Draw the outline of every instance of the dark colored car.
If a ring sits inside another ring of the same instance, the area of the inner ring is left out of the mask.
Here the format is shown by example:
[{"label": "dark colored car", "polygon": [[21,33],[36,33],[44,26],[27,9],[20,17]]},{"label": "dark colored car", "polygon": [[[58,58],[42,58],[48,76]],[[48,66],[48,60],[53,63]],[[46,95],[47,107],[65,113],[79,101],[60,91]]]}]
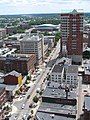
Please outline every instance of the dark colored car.
[{"label": "dark colored car", "polygon": [[30,103],[29,108],[32,108],[33,106],[33,104],[31,104]]},{"label": "dark colored car", "polygon": [[33,117],[31,116],[30,114],[27,118],[27,120],[31,120],[29,119]]},{"label": "dark colored car", "polygon": [[28,100],[30,97],[30,95],[28,95],[27,98]]}]

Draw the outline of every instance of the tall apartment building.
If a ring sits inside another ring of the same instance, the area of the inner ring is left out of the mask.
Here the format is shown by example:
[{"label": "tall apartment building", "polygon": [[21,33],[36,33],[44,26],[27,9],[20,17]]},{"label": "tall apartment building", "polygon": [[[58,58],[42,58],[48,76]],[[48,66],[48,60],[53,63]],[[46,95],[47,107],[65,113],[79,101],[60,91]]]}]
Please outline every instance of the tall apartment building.
[{"label": "tall apartment building", "polygon": [[36,64],[38,64],[42,63],[44,54],[44,42],[43,38],[44,40],[43,35],[35,34],[26,34],[26,35],[20,42],[20,49],[21,53],[34,53],[36,56]]},{"label": "tall apartment building", "polygon": [[90,32],[88,32],[88,47],[90,47]]},{"label": "tall apartment building", "polygon": [[62,13],[61,16],[61,31],[62,35],[61,42],[61,53],[63,50],[63,46],[66,46],[67,53],[68,57],[71,57],[73,62],[78,63],[76,62],[80,63],[82,60],[82,51],[83,47],[82,49],[83,45],[83,19],[84,15],[83,13],[79,13],[75,10],[74,10],[70,13]]}]

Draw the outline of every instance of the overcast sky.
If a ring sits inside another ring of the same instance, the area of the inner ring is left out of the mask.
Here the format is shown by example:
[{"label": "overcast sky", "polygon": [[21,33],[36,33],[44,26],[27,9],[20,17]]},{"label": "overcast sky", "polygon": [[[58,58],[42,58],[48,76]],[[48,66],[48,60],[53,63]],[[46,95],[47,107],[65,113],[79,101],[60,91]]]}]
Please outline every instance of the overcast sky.
[{"label": "overcast sky", "polygon": [[61,12],[70,10],[75,9],[83,9],[84,12],[90,12],[90,0],[0,0],[0,14],[26,14],[41,13],[59,13]]}]

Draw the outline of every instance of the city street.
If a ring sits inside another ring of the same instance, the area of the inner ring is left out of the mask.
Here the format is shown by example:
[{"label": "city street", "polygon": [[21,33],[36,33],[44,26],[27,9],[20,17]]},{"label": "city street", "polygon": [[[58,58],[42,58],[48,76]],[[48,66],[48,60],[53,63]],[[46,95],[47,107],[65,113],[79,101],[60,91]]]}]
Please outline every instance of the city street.
[{"label": "city street", "polygon": [[[13,105],[12,104],[14,110],[13,111],[11,114],[13,115],[10,117],[10,120],[16,120],[14,119],[18,120],[22,120],[23,117],[26,119],[31,112],[31,108],[30,110],[29,106],[32,102],[33,104],[33,98],[36,94],[36,91],[39,87],[40,89],[44,80],[47,76],[47,75],[50,71],[50,69],[53,65],[55,62],[55,60],[58,56],[60,48],[60,46],[59,41],[56,47],[57,48],[54,48],[47,60],[48,61],[47,66],[46,68],[43,63],[40,67],[41,69],[42,67],[42,71],[39,73],[41,74],[36,77],[36,81],[34,81],[34,82],[30,88],[29,89],[25,96],[25,97],[20,100],[21,99],[17,100],[14,100]],[[30,96],[30,97],[28,100],[27,97],[29,94]],[[54,60],[54,63],[51,62]],[[23,110],[22,107],[22,106],[24,106]]]}]

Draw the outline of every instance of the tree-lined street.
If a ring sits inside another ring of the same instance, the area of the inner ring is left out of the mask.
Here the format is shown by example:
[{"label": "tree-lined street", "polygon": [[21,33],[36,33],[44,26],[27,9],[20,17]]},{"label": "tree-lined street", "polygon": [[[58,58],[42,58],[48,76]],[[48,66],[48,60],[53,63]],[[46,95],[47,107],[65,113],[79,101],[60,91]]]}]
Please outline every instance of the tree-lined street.
[{"label": "tree-lined street", "polygon": [[[36,77],[36,81],[33,82],[26,94],[25,97],[18,100],[14,100],[13,105],[12,105],[15,110],[16,111],[10,114],[12,114],[10,118],[10,120],[14,120],[17,119],[15,120],[27,119],[27,118],[31,113],[31,108],[29,108],[29,106],[32,102],[33,104],[33,99],[36,94],[37,89],[40,88],[40,89],[42,88],[43,90],[42,86],[45,87],[45,85],[43,85],[44,83],[43,81],[46,79],[48,73],[49,74],[51,67],[53,66],[52,61],[56,59],[58,57],[60,46],[58,41],[56,48],[54,48],[50,55],[47,59],[47,63],[46,67],[44,62],[41,66],[40,64],[40,68],[43,70],[39,73],[41,74]],[[30,96],[30,97],[28,100],[27,98],[29,94]],[[36,112],[36,109],[34,109],[34,112]]]}]

